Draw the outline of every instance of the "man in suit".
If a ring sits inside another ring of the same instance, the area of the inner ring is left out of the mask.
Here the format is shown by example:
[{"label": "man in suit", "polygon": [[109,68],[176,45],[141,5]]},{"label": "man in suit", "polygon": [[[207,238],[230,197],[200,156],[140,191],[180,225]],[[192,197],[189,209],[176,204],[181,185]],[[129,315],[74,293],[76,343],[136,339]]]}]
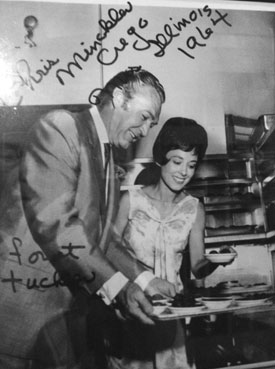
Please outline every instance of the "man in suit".
[{"label": "man in suit", "polygon": [[[76,113],[63,110],[50,111],[34,125],[20,168],[20,181],[24,212],[33,238],[40,247],[68,287],[80,307],[88,316],[94,308],[94,296],[101,296],[96,298],[96,304],[102,308],[102,299],[108,305],[115,302],[125,318],[135,318],[146,324],[153,324],[152,315],[152,307],[146,296],[158,293],[172,297],[175,293],[174,285],[155,277],[127,253],[116,237],[111,223],[116,213],[119,193],[114,171],[112,146],[127,149],[130,144],[147,135],[150,128],[158,122],[162,104],[165,100],[164,89],[155,76],[143,69],[120,72],[107,83],[98,96],[98,104],[90,109]],[[110,160],[104,154],[104,146],[111,145]],[[104,172],[104,165],[109,168]]]}]

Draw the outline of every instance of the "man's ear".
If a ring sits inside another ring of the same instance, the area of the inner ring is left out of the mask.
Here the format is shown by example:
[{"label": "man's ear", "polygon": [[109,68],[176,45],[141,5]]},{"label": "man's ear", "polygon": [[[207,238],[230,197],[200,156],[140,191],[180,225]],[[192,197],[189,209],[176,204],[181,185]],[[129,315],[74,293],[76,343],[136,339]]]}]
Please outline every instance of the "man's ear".
[{"label": "man's ear", "polygon": [[113,91],[113,103],[115,107],[119,107],[123,106],[124,102],[124,96],[123,91],[119,88],[116,87]]}]

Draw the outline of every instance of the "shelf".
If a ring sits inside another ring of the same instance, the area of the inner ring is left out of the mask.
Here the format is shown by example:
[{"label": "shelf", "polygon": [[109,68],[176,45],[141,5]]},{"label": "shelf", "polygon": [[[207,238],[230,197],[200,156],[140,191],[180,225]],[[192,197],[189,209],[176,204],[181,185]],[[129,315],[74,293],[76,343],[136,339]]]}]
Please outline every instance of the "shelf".
[{"label": "shelf", "polygon": [[209,213],[211,212],[228,211],[244,211],[253,209],[258,208],[260,208],[260,203],[255,201],[254,203],[241,202],[229,203],[217,203],[209,204],[205,204],[204,203],[205,211]]},{"label": "shelf", "polygon": [[204,240],[206,245],[207,244],[217,243],[228,242],[234,242],[260,240],[264,240],[268,241],[275,237],[275,230],[260,233],[256,233],[238,234],[214,236],[206,236]]},{"label": "shelf", "polygon": [[264,233],[265,232],[261,233],[239,234],[230,235],[210,236],[206,236],[205,239],[205,244],[221,243],[247,241],[267,240],[275,235],[275,231],[274,230],[274,234]]},{"label": "shelf", "polygon": [[198,181],[198,180],[195,181],[186,186],[186,189],[204,188],[208,186],[234,186],[241,185],[245,186],[250,185],[256,181],[251,178],[247,179],[206,179]]},{"label": "shelf", "polygon": [[[254,363],[243,364],[235,365],[234,366],[230,365],[230,369],[274,369],[275,367],[275,360],[271,360],[271,361],[258,362]],[[228,369],[228,365],[227,367],[219,367],[215,369]]]}]

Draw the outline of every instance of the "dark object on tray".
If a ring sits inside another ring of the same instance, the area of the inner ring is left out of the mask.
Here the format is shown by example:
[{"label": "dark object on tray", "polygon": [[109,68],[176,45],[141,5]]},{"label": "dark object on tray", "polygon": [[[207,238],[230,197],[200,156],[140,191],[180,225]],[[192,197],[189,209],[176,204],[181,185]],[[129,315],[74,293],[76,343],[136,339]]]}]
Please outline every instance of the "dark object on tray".
[{"label": "dark object on tray", "polygon": [[176,294],[173,301],[172,302],[172,307],[193,307],[198,306],[198,303],[196,301],[194,296],[192,295],[190,295]]}]

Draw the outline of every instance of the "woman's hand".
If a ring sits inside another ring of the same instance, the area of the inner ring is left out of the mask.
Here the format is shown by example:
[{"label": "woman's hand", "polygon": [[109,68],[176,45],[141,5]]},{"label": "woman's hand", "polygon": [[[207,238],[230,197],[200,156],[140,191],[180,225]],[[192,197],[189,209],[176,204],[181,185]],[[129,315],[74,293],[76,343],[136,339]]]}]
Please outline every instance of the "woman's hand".
[{"label": "woman's hand", "polygon": [[146,295],[152,296],[158,294],[159,294],[165,297],[169,297],[170,298],[175,296],[176,295],[176,291],[175,286],[171,283],[163,279],[156,277],[152,279],[145,290]]}]

